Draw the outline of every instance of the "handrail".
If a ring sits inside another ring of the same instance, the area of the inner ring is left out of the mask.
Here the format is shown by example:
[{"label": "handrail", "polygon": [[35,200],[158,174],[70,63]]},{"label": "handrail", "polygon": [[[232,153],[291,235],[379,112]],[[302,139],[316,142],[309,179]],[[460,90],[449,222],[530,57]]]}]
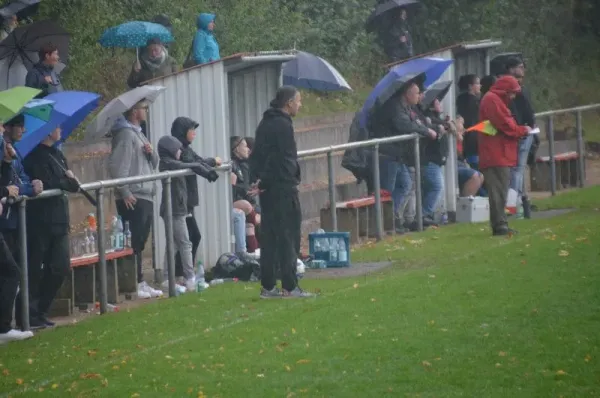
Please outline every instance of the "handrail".
[{"label": "handrail", "polygon": [[591,104],[577,107],[546,111],[540,112],[535,114],[536,117],[540,117],[549,116],[568,113],[576,112],[580,112],[597,109],[600,109],[600,103],[594,103],[596,104]]},{"label": "handrail", "polygon": [[416,138],[421,137],[417,134],[411,134],[399,136],[373,139],[342,144],[300,151],[298,151],[298,157],[300,158],[322,154],[326,154],[326,153],[363,147],[375,146],[377,145],[397,142],[414,140]]}]

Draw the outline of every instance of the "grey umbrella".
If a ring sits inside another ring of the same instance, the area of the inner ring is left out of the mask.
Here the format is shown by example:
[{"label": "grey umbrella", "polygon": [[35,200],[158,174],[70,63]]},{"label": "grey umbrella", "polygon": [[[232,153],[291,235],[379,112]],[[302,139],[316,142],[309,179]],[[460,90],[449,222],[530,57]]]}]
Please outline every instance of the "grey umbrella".
[{"label": "grey umbrella", "polygon": [[415,8],[420,6],[422,4],[417,0],[388,0],[377,5],[368,18],[365,26],[368,32],[374,31],[377,27],[377,23],[383,15],[393,10],[401,8]]},{"label": "grey umbrella", "polygon": [[426,91],[423,99],[421,102],[422,109],[426,110],[430,108],[436,98],[441,102],[448,93],[452,83],[452,81],[442,81],[434,84]]}]

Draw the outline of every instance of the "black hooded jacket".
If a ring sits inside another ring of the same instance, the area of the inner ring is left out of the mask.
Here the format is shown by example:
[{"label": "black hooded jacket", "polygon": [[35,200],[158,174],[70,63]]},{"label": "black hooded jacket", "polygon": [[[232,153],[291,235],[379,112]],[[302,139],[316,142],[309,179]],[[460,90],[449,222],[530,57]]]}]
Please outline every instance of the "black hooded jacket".
[{"label": "black hooded jacket", "polygon": [[[479,99],[478,97],[467,92],[462,92],[457,98],[456,102],[457,112],[464,120],[464,128],[467,129],[475,125],[479,122]],[[477,156],[478,152],[477,134],[480,133],[474,132],[465,132],[463,144],[463,154],[465,158],[472,156]]]},{"label": "black hooded jacket", "polygon": [[[213,168],[216,166],[216,162],[214,158],[201,158],[190,146],[191,143],[187,140],[187,132],[191,129],[195,129],[198,127],[198,123],[191,119],[186,117],[178,117],[173,122],[171,130],[171,135],[176,138],[181,142],[182,146],[181,162],[188,163],[202,163],[209,168]],[[185,176],[187,188],[187,201],[188,213],[192,212],[193,208],[199,205],[199,194],[197,182],[197,178],[195,175]]]},{"label": "black hooded jacket", "polygon": [[298,162],[296,142],[294,136],[294,130],[291,116],[279,109],[270,108],[263,114],[263,118],[259,124],[256,131],[254,148],[249,159],[251,173],[259,180],[259,188],[267,191],[272,190],[284,190],[289,189],[296,190],[301,180],[300,169]]}]

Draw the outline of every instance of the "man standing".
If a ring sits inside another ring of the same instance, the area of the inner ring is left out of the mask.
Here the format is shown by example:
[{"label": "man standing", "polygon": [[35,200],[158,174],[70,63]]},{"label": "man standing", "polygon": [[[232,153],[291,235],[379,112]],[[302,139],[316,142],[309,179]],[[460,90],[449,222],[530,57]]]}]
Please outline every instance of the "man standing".
[{"label": "man standing", "polygon": [[39,56],[39,62],[31,67],[26,76],[25,86],[41,90],[43,92],[37,96],[43,98],[49,94],[63,91],[62,83],[59,76],[54,69],[58,63],[60,58],[59,57],[58,48],[53,44],[49,42],[41,47],[38,54]]},{"label": "man standing", "polygon": [[[56,295],[70,271],[70,243],[69,236],[70,224],[68,198],[65,194],[43,200],[27,202],[28,260],[29,274],[30,314],[30,326],[35,327],[45,327],[55,325],[46,316]],[[55,147],[61,136],[61,128],[57,128],[22,161],[26,172],[32,179],[40,179],[46,189],[58,189],[70,192],[78,192],[79,183],[68,167],[66,159],[60,150]],[[16,311],[20,311],[19,305]]]},{"label": "man standing", "polygon": [[[159,162],[158,155],[142,131],[141,124],[147,120],[148,102],[141,101],[125,113],[123,117],[117,120],[112,129],[112,148],[108,163],[109,176],[114,179],[153,174]],[[124,222],[129,222],[131,233],[131,244],[137,264],[138,298],[148,298],[162,296],[163,292],[152,288],[144,280],[142,269],[142,254],[152,226],[153,214],[153,199],[155,192],[155,182],[144,182],[117,187],[115,191],[117,212]]]},{"label": "man standing", "polygon": [[[314,295],[299,288],[296,273],[297,259],[300,251],[301,211],[298,193],[298,186],[301,180],[292,117],[296,116],[301,106],[301,95],[293,86],[282,86],[277,92],[275,99],[270,104],[271,108],[266,111],[256,131],[255,147],[249,159],[251,172],[257,176],[257,188],[260,192],[260,201],[262,213],[261,259],[260,257],[262,290],[261,298],[293,297],[300,298],[313,297]],[[283,292],[276,287],[276,269],[280,266]]]}]

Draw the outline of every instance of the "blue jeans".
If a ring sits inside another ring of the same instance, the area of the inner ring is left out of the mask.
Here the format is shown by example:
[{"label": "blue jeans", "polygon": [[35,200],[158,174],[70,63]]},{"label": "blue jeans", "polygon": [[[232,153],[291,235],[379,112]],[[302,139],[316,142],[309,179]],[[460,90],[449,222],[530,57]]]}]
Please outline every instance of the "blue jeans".
[{"label": "blue jeans", "polygon": [[444,181],[442,171],[442,167],[434,163],[430,162],[421,166],[423,195],[422,193],[422,202],[423,216],[433,218],[437,205],[441,197],[444,187]]},{"label": "blue jeans", "polygon": [[381,188],[390,192],[392,197],[394,212],[394,216],[399,217],[398,212],[401,207],[403,207],[410,194],[412,186],[412,181],[409,169],[406,165],[390,159],[382,158],[380,161],[380,182]]},{"label": "blue jeans", "polygon": [[235,239],[235,253],[244,253],[247,251],[246,244],[246,231],[245,227],[246,223],[246,218],[245,213],[241,210],[237,209],[233,209],[232,214],[233,232]]},{"label": "blue jeans", "polygon": [[517,166],[511,168],[510,183],[510,188],[517,192],[517,201],[520,202],[522,196],[524,191],[524,175],[525,167],[527,163],[528,155],[533,142],[534,136],[530,135],[521,139],[518,144],[518,155]]}]

